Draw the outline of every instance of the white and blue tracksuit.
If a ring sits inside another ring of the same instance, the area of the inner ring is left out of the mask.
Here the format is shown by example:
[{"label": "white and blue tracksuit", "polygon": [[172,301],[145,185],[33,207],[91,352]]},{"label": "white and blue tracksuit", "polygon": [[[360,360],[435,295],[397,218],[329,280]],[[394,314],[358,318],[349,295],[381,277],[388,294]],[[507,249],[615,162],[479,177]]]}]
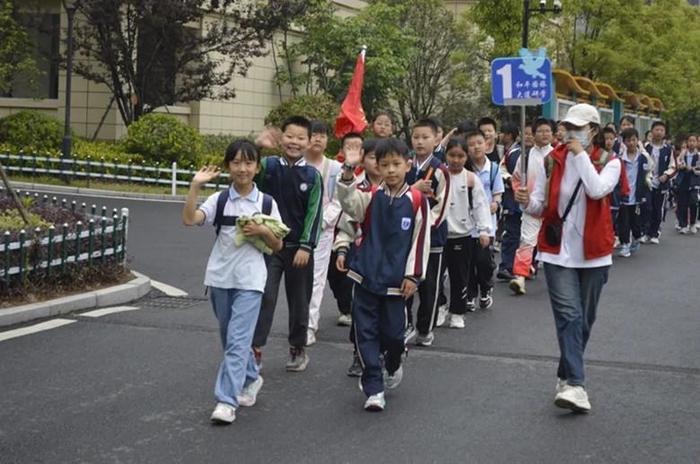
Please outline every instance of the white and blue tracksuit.
[{"label": "white and blue tracksuit", "polygon": [[362,224],[362,239],[349,263],[348,277],[355,282],[352,310],[353,328],[355,332],[356,347],[363,367],[362,383],[364,394],[370,396],[384,391],[380,355],[384,354],[384,365],[389,374],[393,374],[401,364],[401,357],[404,351],[404,334],[406,323],[406,305],[401,293],[402,282],[406,279],[419,283],[424,277],[430,250],[429,236],[430,214],[427,199],[419,192],[405,184],[396,195],[391,195],[383,184],[369,192],[363,192],[356,188],[356,183],[339,182],[337,187],[338,197],[344,212],[354,220]]}]

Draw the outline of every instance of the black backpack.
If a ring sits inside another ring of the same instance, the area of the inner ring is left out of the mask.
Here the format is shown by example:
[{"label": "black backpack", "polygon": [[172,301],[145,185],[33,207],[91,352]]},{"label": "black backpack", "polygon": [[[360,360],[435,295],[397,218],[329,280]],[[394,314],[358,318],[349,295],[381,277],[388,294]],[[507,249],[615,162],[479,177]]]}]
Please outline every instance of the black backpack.
[{"label": "black backpack", "polygon": [[[217,204],[216,213],[213,224],[217,237],[219,234],[222,226],[235,226],[238,216],[224,216],[224,210],[228,197],[228,190],[220,192],[220,193],[217,199]],[[263,196],[262,214],[269,215],[272,209],[273,199],[270,195],[261,192]]]}]

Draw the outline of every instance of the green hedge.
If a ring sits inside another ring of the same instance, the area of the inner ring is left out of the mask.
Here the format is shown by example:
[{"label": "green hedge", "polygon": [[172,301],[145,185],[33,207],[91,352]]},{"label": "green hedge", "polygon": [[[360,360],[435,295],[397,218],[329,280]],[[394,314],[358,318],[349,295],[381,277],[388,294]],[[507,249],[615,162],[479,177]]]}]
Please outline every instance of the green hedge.
[{"label": "green hedge", "polygon": [[174,116],[163,114],[150,113],[144,116],[129,126],[127,135],[121,143],[126,152],[141,154],[146,162],[171,162],[175,161],[179,164],[185,164],[196,163],[203,151],[202,137],[195,129],[180,121]]},{"label": "green hedge", "polygon": [[63,137],[63,125],[56,119],[36,111],[22,111],[0,119],[0,143],[21,147],[26,151],[33,151],[42,152],[56,150],[61,150]]}]

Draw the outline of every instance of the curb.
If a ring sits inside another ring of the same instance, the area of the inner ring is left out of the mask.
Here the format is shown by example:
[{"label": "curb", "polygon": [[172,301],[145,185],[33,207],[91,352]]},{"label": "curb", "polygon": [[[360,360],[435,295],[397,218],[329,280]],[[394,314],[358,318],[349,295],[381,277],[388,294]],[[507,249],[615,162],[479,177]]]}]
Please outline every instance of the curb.
[{"label": "curb", "polygon": [[73,312],[73,311],[118,305],[130,302],[145,296],[151,289],[151,280],[146,276],[133,274],[136,278],[126,283],[102,289],[41,302],[18,306],[0,310],[0,327],[8,326],[37,319],[45,318]]},{"label": "curb", "polygon": [[32,190],[49,193],[78,194],[92,196],[104,196],[133,199],[148,200],[167,200],[175,202],[184,202],[186,199],[186,195],[178,195],[174,196],[165,194],[159,194],[137,193],[88,188],[65,186],[49,184],[39,184],[24,182],[11,181],[12,185],[17,189]]}]

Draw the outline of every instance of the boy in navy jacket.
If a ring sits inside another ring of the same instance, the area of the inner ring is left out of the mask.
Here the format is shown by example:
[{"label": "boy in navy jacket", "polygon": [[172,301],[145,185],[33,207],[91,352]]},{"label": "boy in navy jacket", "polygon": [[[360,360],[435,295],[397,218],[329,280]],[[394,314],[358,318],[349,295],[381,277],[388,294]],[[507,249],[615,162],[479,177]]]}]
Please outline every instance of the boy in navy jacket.
[{"label": "boy in navy jacket", "polygon": [[[415,325],[417,329],[416,344],[422,346],[431,346],[434,340],[433,328],[437,319],[438,295],[441,284],[440,273],[443,257],[443,249],[447,240],[447,227],[446,216],[449,192],[449,174],[443,162],[432,153],[439,139],[438,128],[432,119],[427,118],[418,121],[414,126],[412,132],[412,142],[415,155],[411,169],[406,177],[407,184],[427,195],[431,211],[430,255],[424,280],[418,288],[419,304]],[[407,306],[409,324],[406,337],[406,342],[416,334],[412,329],[412,300],[409,300]]]},{"label": "boy in navy jacket", "polygon": [[[364,406],[367,411],[381,411],[385,408],[384,388],[390,389],[398,387],[403,375],[401,363],[405,347],[404,341],[406,300],[414,294],[425,273],[430,250],[429,235],[429,204],[422,193],[408,186],[406,176],[410,168],[408,149],[399,139],[383,139],[377,145],[375,154],[383,180],[379,187],[368,192],[362,192],[356,188],[355,168],[361,160],[361,151],[348,151],[338,187],[338,197],[344,212],[354,220],[362,224],[362,239],[350,262],[348,275],[355,283],[352,316],[356,343],[363,369],[360,385],[367,398]],[[385,369],[383,374],[381,360],[382,354]]]},{"label": "boy in navy jacket", "polygon": [[[652,124],[651,133],[652,141],[644,147],[651,156],[654,164],[654,170],[648,210],[649,214],[649,223],[646,228],[649,242],[653,244],[659,244],[659,232],[660,226],[664,218],[664,207],[670,187],[670,179],[676,173],[675,159],[672,146],[664,142],[666,134],[666,125],[661,121],[656,121]],[[647,241],[646,235],[642,240],[643,243]]]},{"label": "boy in navy jacket", "polygon": [[680,155],[678,162],[678,176],[676,180],[678,204],[679,232],[682,234],[697,234],[697,228],[695,224],[695,220],[697,216],[697,189],[700,188],[700,156],[697,150],[698,137],[691,134],[686,139],[687,150]]},{"label": "boy in navy jacket", "polygon": [[[278,204],[282,220],[291,230],[284,240],[284,249],[267,260],[268,275],[261,308],[253,341],[254,350],[259,363],[261,358],[260,348],[265,345],[272,325],[280,283],[283,273],[289,313],[289,332],[290,358],[286,365],[286,371],[297,372],[305,370],[309,360],[305,350],[309,320],[309,305],[312,293],[314,265],[313,251],[318,242],[322,221],[323,184],[320,173],[313,167],[306,164],[303,155],[309,144],[311,135],[311,122],[303,117],[295,116],[287,119],[282,125],[281,144],[283,156],[269,156],[262,159],[260,171],[256,177],[256,183],[260,190],[271,195]],[[268,132],[258,138],[258,143],[266,147],[275,147]]]},{"label": "boy in navy jacket", "polygon": [[[651,160],[639,149],[639,135],[636,129],[630,127],[622,132],[623,146],[621,160],[626,168],[622,171],[627,177],[627,182],[629,186],[629,195],[623,195],[620,190],[623,182],[619,182],[615,192],[619,202],[619,213],[617,217],[619,238],[622,245],[618,254],[622,257],[628,257],[639,249],[639,240],[642,234],[641,211],[646,205],[649,194],[649,187],[647,183],[647,175],[652,166]],[[630,244],[630,233],[633,239]]]}]

